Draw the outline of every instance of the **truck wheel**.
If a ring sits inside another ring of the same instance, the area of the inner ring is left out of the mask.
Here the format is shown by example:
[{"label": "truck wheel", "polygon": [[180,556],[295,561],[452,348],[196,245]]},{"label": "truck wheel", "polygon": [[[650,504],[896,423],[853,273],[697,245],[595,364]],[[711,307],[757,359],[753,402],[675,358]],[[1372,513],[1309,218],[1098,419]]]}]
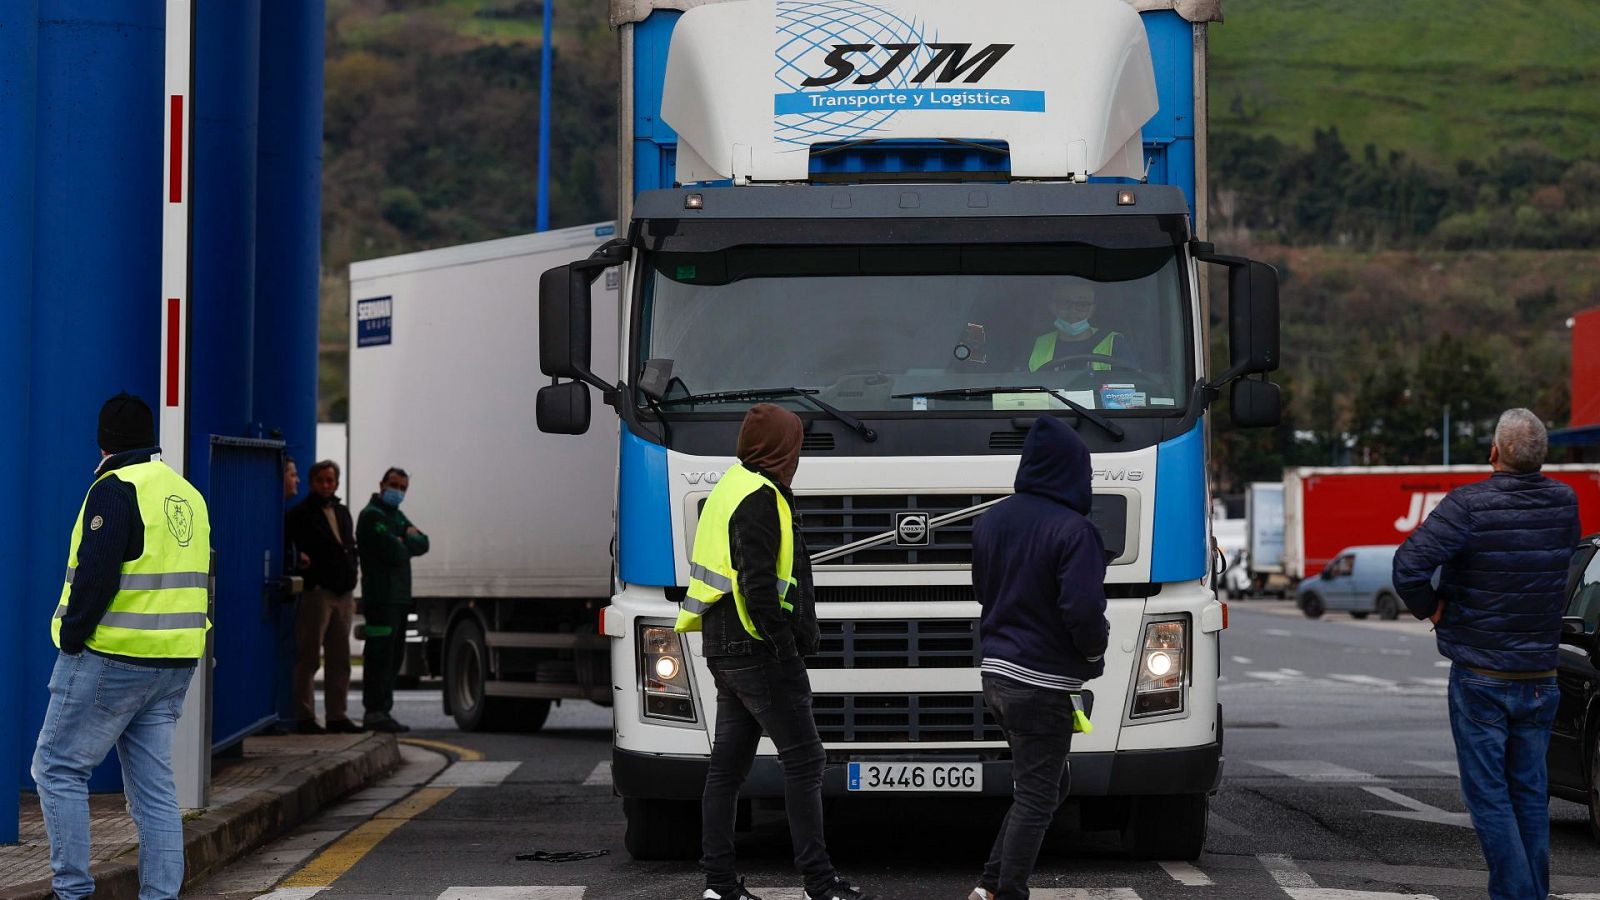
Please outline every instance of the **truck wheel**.
[{"label": "truck wheel", "polygon": [[1378,596],[1375,604],[1377,613],[1381,619],[1391,621],[1398,619],[1400,611],[1400,604],[1398,598],[1393,594],[1386,591]]},{"label": "truck wheel", "polygon": [[641,861],[691,860],[699,857],[701,826],[698,801],[648,799],[625,797],[623,802],[626,821],[625,846],[632,858]]},{"label": "truck wheel", "polygon": [[1590,830],[1594,839],[1600,843],[1600,730],[1597,730],[1591,741],[1591,747],[1588,764],[1589,776],[1588,805]]},{"label": "truck wheel", "polygon": [[1122,832],[1124,848],[1135,858],[1150,860],[1183,861],[1197,859],[1203,850],[1207,833],[1209,798],[1205,794],[1133,797],[1129,819]]},{"label": "truck wheel", "polygon": [[[459,728],[465,731],[500,731],[513,730],[516,717],[512,698],[488,697],[485,686],[491,675],[491,657],[482,626],[474,618],[465,618],[450,632],[445,655],[444,689],[450,710]],[[543,716],[539,716],[539,724],[543,725]],[[547,700],[545,714],[549,714]]]},{"label": "truck wheel", "polygon": [[1301,598],[1300,607],[1303,613],[1307,618],[1318,619],[1325,613],[1325,607],[1322,598],[1316,593],[1308,593]]}]

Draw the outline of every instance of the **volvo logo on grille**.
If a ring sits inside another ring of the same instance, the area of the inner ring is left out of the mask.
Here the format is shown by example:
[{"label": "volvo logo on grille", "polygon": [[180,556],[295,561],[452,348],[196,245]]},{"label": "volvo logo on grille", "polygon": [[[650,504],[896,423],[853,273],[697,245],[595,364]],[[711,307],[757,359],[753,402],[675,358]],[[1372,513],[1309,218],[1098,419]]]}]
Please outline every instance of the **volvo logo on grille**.
[{"label": "volvo logo on grille", "polygon": [[895,535],[897,545],[905,547],[916,547],[927,546],[931,543],[932,530],[929,526],[929,514],[921,512],[901,512],[895,514]]}]

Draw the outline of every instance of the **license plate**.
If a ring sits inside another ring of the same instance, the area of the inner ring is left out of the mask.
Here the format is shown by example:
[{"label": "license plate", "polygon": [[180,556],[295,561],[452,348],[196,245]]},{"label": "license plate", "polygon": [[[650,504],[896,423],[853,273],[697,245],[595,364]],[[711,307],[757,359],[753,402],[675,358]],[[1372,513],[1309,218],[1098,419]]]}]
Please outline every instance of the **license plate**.
[{"label": "license plate", "polygon": [[848,766],[848,790],[852,792],[981,792],[983,776],[981,764],[974,763],[900,763],[850,762]]}]

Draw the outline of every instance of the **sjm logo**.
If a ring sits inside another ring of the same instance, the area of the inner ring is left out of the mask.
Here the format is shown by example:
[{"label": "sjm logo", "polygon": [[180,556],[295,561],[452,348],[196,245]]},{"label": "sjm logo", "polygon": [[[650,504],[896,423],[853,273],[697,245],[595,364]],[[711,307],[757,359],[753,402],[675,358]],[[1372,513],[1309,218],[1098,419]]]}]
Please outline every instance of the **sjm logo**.
[{"label": "sjm logo", "polygon": [[859,85],[873,85],[890,76],[910,59],[917,50],[926,47],[933,54],[909,79],[910,84],[922,84],[932,79],[937,84],[947,84],[965,75],[964,84],[976,84],[1016,45],[1010,44],[991,44],[968,58],[967,54],[973,45],[969,43],[890,43],[886,44],[841,44],[832,46],[824,61],[831,67],[831,71],[818,76],[809,77],[801,83],[803,87],[825,87],[838,84],[857,72],[857,62],[848,58],[853,54],[870,54],[879,49],[889,51],[890,57],[873,72],[858,75],[851,83]]}]

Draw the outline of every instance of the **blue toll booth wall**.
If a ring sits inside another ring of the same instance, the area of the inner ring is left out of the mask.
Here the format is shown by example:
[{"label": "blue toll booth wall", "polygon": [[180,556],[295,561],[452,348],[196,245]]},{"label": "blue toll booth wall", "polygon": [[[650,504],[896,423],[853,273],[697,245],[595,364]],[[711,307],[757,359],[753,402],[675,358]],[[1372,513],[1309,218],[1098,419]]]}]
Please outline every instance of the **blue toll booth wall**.
[{"label": "blue toll booth wall", "polygon": [[[0,513],[0,560],[19,584],[0,611],[0,717],[11,724],[0,738],[0,844],[17,841],[17,789],[30,787],[28,764],[48,700],[46,685],[57,654],[48,627],[61,590],[70,532],[98,460],[95,418],[104,399],[126,389],[157,405],[162,335],[162,231],[168,146],[163,130],[166,5],[162,0],[8,0],[0,5],[0,191],[0,322],[0,428],[17,438],[0,443],[0,462],[19,474],[20,496]],[[218,653],[213,703],[230,705],[227,740],[271,717],[270,694],[253,688],[271,677],[239,647],[272,645],[272,626],[262,598],[263,565],[281,565],[281,479],[275,464],[261,462],[264,445],[252,446],[250,464],[211,478],[212,438],[283,438],[306,457],[314,441],[323,2],[203,2],[194,28],[196,73],[191,178],[193,248],[186,476],[205,493],[224,483],[229,495],[212,519],[218,553],[250,556],[217,562],[238,611],[219,618]],[[115,769],[103,768],[96,787],[115,788]],[[248,530],[254,542],[234,540]]]}]

